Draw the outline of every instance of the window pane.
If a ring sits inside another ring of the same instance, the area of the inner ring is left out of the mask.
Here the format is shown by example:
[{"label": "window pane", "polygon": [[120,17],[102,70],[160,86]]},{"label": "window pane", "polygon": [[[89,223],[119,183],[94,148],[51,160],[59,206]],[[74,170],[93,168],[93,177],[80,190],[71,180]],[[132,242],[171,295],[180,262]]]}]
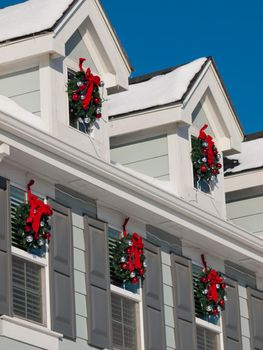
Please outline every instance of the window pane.
[{"label": "window pane", "polygon": [[112,313],[113,335],[113,348],[120,350],[138,350],[137,343],[136,317],[136,303],[128,299],[123,297],[116,294],[112,294]]},{"label": "window pane", "polygon": [[42,297],[41,274],[41,267],[37,265],[17,257],[13,257],[12,261],[13,263],[12,267],[13,283],[13,300],[14,314],[33,321],[40,323],[42,323]]},{"label": "window pane", "polygon": [[197,349],[200,350],[217,350],[218,348],[218,337],[217,333],[214,332],[209,330],[202,327],[197,327]]}]

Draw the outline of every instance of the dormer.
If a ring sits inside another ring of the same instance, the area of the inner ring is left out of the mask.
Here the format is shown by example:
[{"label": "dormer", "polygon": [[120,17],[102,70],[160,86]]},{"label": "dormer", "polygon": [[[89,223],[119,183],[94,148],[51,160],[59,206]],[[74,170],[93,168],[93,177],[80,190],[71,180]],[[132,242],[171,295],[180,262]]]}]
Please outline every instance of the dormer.
[{"label": "dormer", "polygon": [[215,181],[210,181],[206,184],[200,184],[194,177],[191,157],[192,145],[192,139],[197,137],[204,124],[209,124],[206,133],[212,135],[220,157],[223,160],[223,154],[239,153],[243,134],[234,110],[212,58],[202,58],[187,64],[140,77],[131,79],[129,90],[113,95],[109,97],[111,160],[124,169],[154,184],[219,217],[225,218],[225,205],[223,175],[223,168]]},{"label": "dormer", "polygon": [[[43,132],[53,136],[77,149],[104,160],[109,160],[108,123],[108,113],[104,103],[102,107],[102,119],[86,134],[77,122],[71,122],[67,86],[68,77],[79,70],[79,58],[83,57],[87,59],[83,66],[85,70],[90,67],[92,74],[99,76],[105,85],[100,92],[107,101],[107,91],[128,89],[128,80],[131,70],[131,66],[125,53],[98,0],[68,0],[58,1],[48,0],[43,2],[36,0],[29,0],[23,3],[0,10],[0,95],[5,96],[0,98],[0,119],[8,120],[8,124],[13,123],[18,127],[25,128],[30,132],[35,128]],[[23,22],[23,28],[18,24]]]}]

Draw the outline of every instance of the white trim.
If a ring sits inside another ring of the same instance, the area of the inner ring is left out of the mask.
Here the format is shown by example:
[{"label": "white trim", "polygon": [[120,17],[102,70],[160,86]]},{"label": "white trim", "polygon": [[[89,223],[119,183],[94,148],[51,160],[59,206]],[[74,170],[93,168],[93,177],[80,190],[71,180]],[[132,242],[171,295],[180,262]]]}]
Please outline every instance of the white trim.
[{"label": "white trim", "polygon": [[0,318],[0,336],[6,337],[35,346],[42,348],[40,349],[55,350],[59,350],[59,339],[63,337],[63,335],[59,333],[50,330],[45,327],[14,317],[10,317],[3,314]]},{"label": "white trim", "polygon": [[12,255],[19,257],[30,262],[35,263],[44,267],[47,267],[48,261],[47,257],[41,257],[23,250],[13,246],[12,245],[11,250]]},{"label": "white trim", "polygon": [[141,294],[140,289],[138,294],[137,294],[124,289],[111,284],[110,288],[111,292],[112,292],[119,295],[132,300],[136,302],[141,302]]},{"label": "white trim", "polygon": [[218,349],[216,350],[224,350],[223,332],[222,327],[222,318],[220,315],[219,321],[219,325],[216,325],[204,320],[197,317],[195,319],[197,327],[198,326],[209,330],[217,334],[218,336]]}]

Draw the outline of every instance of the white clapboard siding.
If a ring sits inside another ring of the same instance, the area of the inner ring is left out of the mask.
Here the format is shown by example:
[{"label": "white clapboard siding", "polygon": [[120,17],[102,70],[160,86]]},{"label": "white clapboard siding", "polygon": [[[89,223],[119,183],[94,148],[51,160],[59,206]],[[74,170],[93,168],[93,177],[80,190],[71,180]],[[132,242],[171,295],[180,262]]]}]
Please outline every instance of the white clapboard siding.
[{"label": "white clapboard siding", "polygon": [[39,70],[38,66],[32,68],[0,76],[0,94],[8,97],[12,99],[22,107],[31,112],[35,114],[40,115],[40,91]]},{"label": "white clapboard siding", "polygon": [[111,160],[115,162],[123,165],[131,169],[146,175],[163,180],[169,180],[169,164],[168,155],[167,136],[161,136],[153,138],[135,142],[115,147],[111,149]]},{"label": "white clapboard siding", "polygon": [[263,230],[263,196],[259,197],[251,198],[228,203],[227,204],[227,215],[230,220],[237,225],[245,229],[250,232],[255,233],[262,236]]},{"label": "white clapboard siding", "polygon": [[85,69],[89,67],[93,73],[98,73],[97,69],[92,59],[89,51],[78,29],[73,34],[68,40],[65,45],[65,50],[66,56],[78,64],[79,62],[79,58],[81,57],[86,58],[86,60],[83,65]]}]

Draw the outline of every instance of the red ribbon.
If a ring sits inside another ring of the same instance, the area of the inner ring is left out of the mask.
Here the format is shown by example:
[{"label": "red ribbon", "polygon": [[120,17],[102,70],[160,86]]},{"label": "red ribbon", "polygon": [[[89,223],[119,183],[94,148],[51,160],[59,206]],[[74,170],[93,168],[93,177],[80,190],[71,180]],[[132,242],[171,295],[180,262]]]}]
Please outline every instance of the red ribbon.
[{"label": "red ribbon", "polygon": [[[84,83],[84,84],[86,88],[86,92],[85,97],[82,101],[82,105],[85,110],[87,110],[91,101],[93,92],[94,86],[99,86],[101,81],[99,76],[94,76],[91,72],[90,68],[89,67],[86,71],[85,80],[86,78],[86,83]],[[80,58],[79,61],[79,68],[82,73],[83,71],[83,64],[86,59],[82,58]]]},{"label": "red ribbon", "polygon": [[[214,302],[218,302],[218,294],[217,290],[216,285],[222,283],[223,279],[219,276],[216,270],[212,269],[211,269],[207,276],[207,281],[208,279],[209,285],[208,290],[207,297],[209,300],[213,300]],[[201,256],[202,261],[205,271],[206,274],[208,271],[207,263],[203,254]]]},{"label": "red ribbon", "polygon": [[209,287],[207,295],[208,299],[212,300],[215,302],[219,301],[218,300],[218,294],[217,290],[216,285],[222,283],[222,278],[220,277],[219,276],[216,270],[211,270],[208,275]]},{"label": "red ribbon", "polygon": [[28,185],[28,192],[27,190],[28,196],[28,203],[30,207],[30,211],[29,216],[25,222],[31,224],[32,228],[36,235],[38,235],[38,233],[42,216],[45,215],[51,216],[53,212],[52,213],[52,209],[50,205],[46,204],[36,196],[32,194],[31,187],[34,183],[34,180],[31,180]]},{"label": "red ribbon", "polygon": [[[133,271],[136,269],[138,269],[142,268],[141,260],[141,256],[143,253],[144,244],[143,243],[142,237],[136,233],[133,233],[131,239],[132,244],[130,248],[131,252],[129,255],[128,266],[129,271]],[[130,218],[126,218],[123,225],[123,236],[126,237],[127,233],[126,226]]]},{"label": "red ribbon", "polygon": [[200,129],[199,134],[199,139],[204,140],[202,141],[207,142],[208,146],[207,145],[208,150],[207,155],[207,160],[210,167],[212,167],[214,164],[214,156],[213,149],[214,143],[213,138],[209,135],[208,135],[203,131],[209,126],[206,124]]}]

